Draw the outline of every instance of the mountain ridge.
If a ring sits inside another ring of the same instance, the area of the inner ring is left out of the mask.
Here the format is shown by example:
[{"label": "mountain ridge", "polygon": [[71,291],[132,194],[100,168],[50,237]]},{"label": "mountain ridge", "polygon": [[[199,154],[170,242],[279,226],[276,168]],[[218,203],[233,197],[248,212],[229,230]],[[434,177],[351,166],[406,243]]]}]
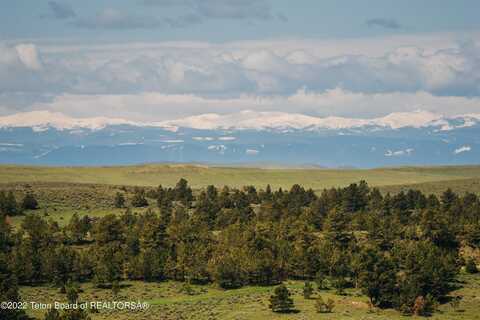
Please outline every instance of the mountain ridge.
[{"label": "mountain ridge", "polygon": [[401,112],[391,113],[383,117],[372,118],[368,119],[331,116],[327,117],[318,117],[295,113],[277,112],[260,112],[249,110],[228,114],[211,113],[196,115],[178,119],[148,122],[144,121],[134,121],[121,118],[98,117],[84,118],[75,118],[59,112],[53,112],[45,110],[40,110],[21,113],[0,117],[0,128],[23,127],[31,127],[38,131],[43,131],[50,127],[58,130],[75,129],[82,129],[99,130],[112,125],[126,125],[142,127],[157,127],[169,130],[178,130],[178,128],[186,128],[204,130],[286,130],[292,129],[299,130],[327,130],[350,129],[373,127],[388,129],[436,127],[442,131],[452,130],[456,128],[473,126],[480,121],[480,114],[466,114],[447,117],[442,115],[422,110],[418,110],[411,112]]},{"label": "mountain ridge", "polygon": [[280,165],[295,166],[308,164],[325,167],[348,167],[367,168],[387,166],[452,165],[480,164],[480,124],[478,115],[446,117],[424,111],[388,115],[382,118],[366,119],[353,119],[334,117],[320,118],[303,115],[274,112],[261,113],[250,111],[227,115],[210,114],[174,120],[151,122],[142,122],[116,118],[99,117],[93,118],[74,118],[58,113],[38,112],[0,118],[0,163],[47,165],[121,165],[163,162],[183,163],[198,162],[209,164],[236,165],[240,164],[273,163]]}]

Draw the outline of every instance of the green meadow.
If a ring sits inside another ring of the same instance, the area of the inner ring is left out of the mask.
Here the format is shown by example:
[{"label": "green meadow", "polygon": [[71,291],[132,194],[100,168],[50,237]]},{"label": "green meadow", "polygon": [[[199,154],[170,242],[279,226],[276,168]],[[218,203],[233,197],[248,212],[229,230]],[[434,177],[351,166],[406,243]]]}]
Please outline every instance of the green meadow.
[{"label": "green meadow", "polygon": [[[369,307],[368,300],[358,289],[348,289],[345,295],[337,295],[334,290],[316,290],[311,299],[305,299],[302,294],[303,282],[287,280],[286,284],[292,295],[298,313],[286,314],[274,314],[269,308],[269,298],[273,291],[274,287],[266,287],[250,286],[238,289],[228,290],[223,290],[213,285],[192,285],[193,293],[187,294],[182,292],[182,283],[170,281],[155,283],[132,281],[126,281],[117,296],[113,296],[111,290],[95,288],[91,283],[83,284],[80,296],[80,301],[134,301],[147,302],[150,307],[146,310],[113,310],[105,309],[90,315],[95,320],[106,320],[153,319],[164,320],[185,319],[204,320],[211,319],[228,320],[331,319],[393,320],[408,319],[421,319],[422,317],[403,316],[397,311],[390,309],[381,310]],[[480,275],[472,275],[462,274],[458,280],[464,283],[462,288],[451,293],[452,296],[461,296],[462,298],[458,306],[447,303],[440,305],[437,312],[427,319],[449,320],[454,319],[480,319],[478,306],[480,302]],[[54,301],[65,302],[65,295],[60,293],[58,288],[54,288],[47,286],[21,287],[22,298],[27,301],[33,301],[43,303],[50,303]],[[317,313],[315,309],[315,299],[320,296],[324,300],[331,299],[336,303],[332,313]],[[34,317],[41,318],[45,310],[33,310],[29,308],[26,313]]]},{"label": "green meadow", "polygon": [[[135,185],[149,189],[160,185],[173,187],[179,179],[185,178],[195,190],[209,185],[237,187],[252,185],[258,188],[264,188],[269,183],[273,189],[280,188],[288,189],[294,184],[299,184],[307,188],[311,188],[318,192],[326,188],[346,186],[351,183],[363,180],[385,192],[395,193],[412,188],[428,193],[441,194],[448,187],[461,194],[468,192],[480,193],[480,166],[411,167],[367,169],[315,169],[223,167],[196,165],[164,164],[151,164],[147,165],[100,167],[52,167],[0,165],[0,189],[8,190],[13,189],[20,198],[28,189],[33,190],[41,207],[40,212],[49,216],[62,225],[66,224],[75,212],[80,216],[86,215],[97,217],[112,213],[117,214],[125,210],[113,208],[113,200],[116,192],[124,192],[127,196],[132,195]],[[17,216],[11,219],[16,227],[24,217]]]},{"label": "green meadow", "polygon": [[441,182],[443,186],[445,181],[453,181],[469,179],[480,179],[480,166],[411,167],[367,169],[311,169],[273,168],[221,167],[197,165],[152,164],[150,165],[99,167],[50,167],[28,166],[14,166],[6,165],[0,166],[0,183],[9,183],[59,182],[66,183],[81,183],[115,185],[142,186],[172,186],[181,178],[187,179],[193,188],[200,188],[209,185],[239,187],[246,185],[252,185],[258,187],[265,187],[268,183],[274,188],[288,188],[293,184],[297,183],[307,188],[318,190],[329,187],[344,186],[356,181],[365,180],[372,186],[406,185]]}]

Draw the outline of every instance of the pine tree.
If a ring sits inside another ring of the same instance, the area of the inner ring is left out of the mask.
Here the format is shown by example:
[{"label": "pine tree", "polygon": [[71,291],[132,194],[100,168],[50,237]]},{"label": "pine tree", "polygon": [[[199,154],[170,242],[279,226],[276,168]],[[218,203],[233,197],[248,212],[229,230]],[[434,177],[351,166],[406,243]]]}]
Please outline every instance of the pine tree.
[{"label": "pine tree", "polygon": [[117,192],[115,196],[114,202],[114,206],[117,208],[124,208],[125,206],[125,198],[123,194],[119,192]]},{"label": "pine tree", "polygon": [[77,254],[75,250],[68,246],[61,245],[54,251],[53,260],[53,273],[52,277],[55,283],[63,288],[67,282],[71,280],[76,276],[74,270],[76,262],[76,256]]},{"label": "pine tree", "polygon": [[[79,308],[68,309],[64,310],[62,316],[61,314],[61,319],[76,320],[90,320],[86,310]],[[77,285],[73,283],[69,282],[66,287],[66,294],[68,303],[71,305],[79,304],[80,302],[78,301],[79,297],[78,293],[79,289]]]},{"label": "pine tree", "polygon": [[237,252],[241,250],[237,250],[229,248],[227,252],[221,253],[216,258],[215,265],[212,272],[215,280],[219,286],[225,289],[230,289],[239,288],[243,286],[247,281],[247,277],[246,273],[242,268],[241,264],[238,260],[240,257]]},{"label": "pine tree", "polygon": [[334,208],[328,214],[325,223],[324,227],[324,231],[326,231],[326,237],[336,245],[336,246],[344,248],[348,246],[353,237],[351,232],[348,231],[349,229],[348,225],[349,219],[346,214],[343,210]]},{"label": "pine tree", "polygon": [[142,188],[137,188],[135,191],[133,199],[131,201],[131,205],[134,207],[144,207],[148,206],[148,202],[145,196],[145,190]]},{"label": "pine tree", "polygon": [[70,220],[68,225],[66,226],[66,230],[69,237],[72,242],[77,244],[83,241],[87,235],[91,228],[91,224],[89,216],[85,216],[80,219],[77,213],[74,213]]},{"label": "pine tree", "polygon": [[286,286],[282,284],[276,287],[273,294],[270,298],[270,304],[269,306],[272,311],[278,313],[290,313],[295,311],[294,307],[294,303],[290,293]]},{"label": "pine tree", "polygon": [[458,199],[458,196],[449,188],[441,195],[441,199],[442,207],[444,210],[449,210],[457,199]]},{"label": "pine tree", "polygon": [[16,215],[20,213],[19,207],[18,205],[15,197],[13,191],[9,191],[6,196],[4,194],[1,196],[2,200],[2,210],[4,214],[11,215],[11,216]]},{"label": "pine tree", "polygon": [[383,307],[390,307],[394,299],[396,287],[396,271],[395,266],[391,260],[374,251],[373,249],[363,251],[359,258],[358,267],[359,271],[358,278],[358,284],[362,289],[363,293],[367,295],[374,306]]},{"label": "pine tree", "polygon": [[[7,264],[6,257],[3,252],[0,251],[0,302],[12,302],[21,301],[19,294],[18,289],[17,281],[12,271],[8,269]],[[28,319],[25,314],[23,310],[14,309],[0,308],[0,319],[13,320]]]},{"label": "pine tree", "polygon": [[181,178],[176,185],[174,190],[175,196],[175,200],[179,201],[186,205],[191,201],[192,201],[193,197],[192,191],[188,184],[187,180],[183,178]]},{"label": "pine tree", "polygon": [[263,200],[270,201],[272,200],[272,192],[270,184],[267,184],[266,188],[263,194],[262,195]]},{"label": "pine tree", "polygon": [[24,197],[22,201],[22,208],[25,210],[34,210],[38,209],[38,203],[33,193],[31,192],[27,192]]}]

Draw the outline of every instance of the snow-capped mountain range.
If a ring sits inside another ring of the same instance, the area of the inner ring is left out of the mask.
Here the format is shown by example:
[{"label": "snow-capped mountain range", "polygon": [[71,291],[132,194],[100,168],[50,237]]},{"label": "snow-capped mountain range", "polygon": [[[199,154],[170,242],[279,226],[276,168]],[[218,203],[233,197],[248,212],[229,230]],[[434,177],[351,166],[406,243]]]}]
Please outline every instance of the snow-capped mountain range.
[{"label": "snow-capped mountain range", "polygon": [[201,162],[222,164],[275,163],[289,165],[301,165],[373,167],[391,165],[468,164],[478,164],[480,159],[480,113],[448,117],[425,111],[419,110],[413,112],[393,113],[383,117],[364,119],[333,117],[318,117],[280,112],[244,111],[232,114],[203,114],[174,120],[142,122],[119,118],[98,117],[92,118],[75,118],[58,112],[34,111],[0,117],[0,163],[71,165],[109,165],[154,162]]},{"label": "snow-capped mountain range", "polygon": [[417,128],[426,127],[440,127],[440,130],[451,130],[459,125],[452,125],[452,120],[456,122],[460,121],[463,126],[470,126],[475,124],[480,118],[480,114],[463,115],[449,118],[429,112],[418,110],[420,111],[401,113],[392,113],[384,117],[369,119],[359,119],[339,117],[327,117],[323,118],[310,116],[299,114],[293,114],[281,112],[265,112],[245,111],[229,115],[207,114],[189,117],[182,119],[164,122],[162,123],[171,126],[213,130],[223,129],[232,130],[246,130],[283,129],[314,130],[323,129],[346,129],[366,127],[379,127],[393,129],[397,129],[407,127]]},{"label": "snow-capped mountain range", "polygon": [[360,119],[340,117],[318,117],[281,112],[259,112],[247,110],[237,113],[223,115],[212,113],[192,116],[175,120],[152,122],[140,122],[117,118],[100,117],[86,118],[74,118],[58,112],[42,111],[36,111],[20,113],[8,116],[0,117],[0,128],[15,127],[31,127],[38,131],[54,128],[58,130],[73,129],[86,129],[97,130],[116,125],[127,125],[144,127],[177,128],[187,128],[205,130],[278,130],[293,129],[300,130],[345,129],[368,127],[377,127],[391,129],[398,129],[408,127],[416,128],[429,127],[437,127],[442,131],[450,130],[460,127],[474,126],[480,119],[480,113],[447,117],[426,111],[418,110],[413,112],[393,113],[383,117],[368,119]]}]

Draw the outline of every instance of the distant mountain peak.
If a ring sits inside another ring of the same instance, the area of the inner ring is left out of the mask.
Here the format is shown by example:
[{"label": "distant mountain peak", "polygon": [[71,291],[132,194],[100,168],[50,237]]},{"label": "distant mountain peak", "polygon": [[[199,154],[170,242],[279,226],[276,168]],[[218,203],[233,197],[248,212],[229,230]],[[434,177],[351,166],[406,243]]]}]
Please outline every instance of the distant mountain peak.
[{"label": "distant mountain peak", "polygon": [[110,125],[118,125],[123,124],[134,125],[138,125],[138,123],[124,119],[103,117],[79,118],[74,118],[59,112],[54,112],[43,110],[39,111],[24,112],[2,117],[0,117],[0,127],[30,127],[37,131],[43,131],[51,127],[58,130],[73,129],[80,129],[82,128],[94,130],[98,130]]},{"label": "distant mountain peak", "polygon": [[418,110],[411,112],[396,112],[383,117],[368,119],[360,119],[330,116],[324,118],[305,115],[281,112],[261,112],[246,110],[238,113],[222,115],[218,114],[205,114],[174,120],[162,122],[163,125],[200,129],[206,129],[210,130],[223,129],[229,130],[236,129],[249,129],[253,130],[274,129],[280,130],[285,129],[305,129],[309,130],[322,129],[343,129],[358,128],[372,126],[392,129],[396,129],[408,127],[416,128],[429,127],[440,127],[440,130],[451,130],[457,126],[452,125],[450,120],[460,120],[461,124],[457,125],[461,127],[474,125],[476,120],[480,120],[480,114],[461,115],[453,117],[447,117],[427,111],[422,110]]},{"label": "distant mountain peak", "polygon": [[477,138],[480,134],[480,116],[475,114],[447,117],[421,110],[412,112],[394,113],[383,117],[368,119],[355,119],[339,117],[318,117],[280,112],[261,112],[248,110],[226,115],[211,113],[175,120],[151,122],[139,122],[118,118],[97,117],[91,118],[76,118],[56,112],[36,111],[0,117],[0,163],[63,165],[114,165],[153,162],[200,162],[220,164],[267,163],[276,163],[289,165],[310,164],[339,167],[370,167],[400,165],[478,164],[480,157],[480,144]]},{"label": "distant mountain peak", "polygon": [[462,127],[474,126],[480,119],[480,114],[472,114],[447,117],[427,111],[421,110],[410,112],[400,112],[392,113],[382,117],[367,119],[331,116],[327,117],[318,117],[301,114],[281,112],[263,112],[248,110],[241,111],[237,113],[225,114],[210,113],[186,117],[181,119],[153,122],[144,122],[132,121],[120,118],[99,117],[83,118],[76,118],[57,112],[53,112],[44,110],[19,113],[12,115],[0,117],[0,127],[30,127],[37,131],[42,131],[51,127],[60,130],[83,129],[98,130],[113,125],[122,125],[160,127],[166,130],[175,131],[179,128],[187,128],[204,130],[329,130],[350,129],[366,127],[376,127],[389,129],[434,127],[444,131]]}]

